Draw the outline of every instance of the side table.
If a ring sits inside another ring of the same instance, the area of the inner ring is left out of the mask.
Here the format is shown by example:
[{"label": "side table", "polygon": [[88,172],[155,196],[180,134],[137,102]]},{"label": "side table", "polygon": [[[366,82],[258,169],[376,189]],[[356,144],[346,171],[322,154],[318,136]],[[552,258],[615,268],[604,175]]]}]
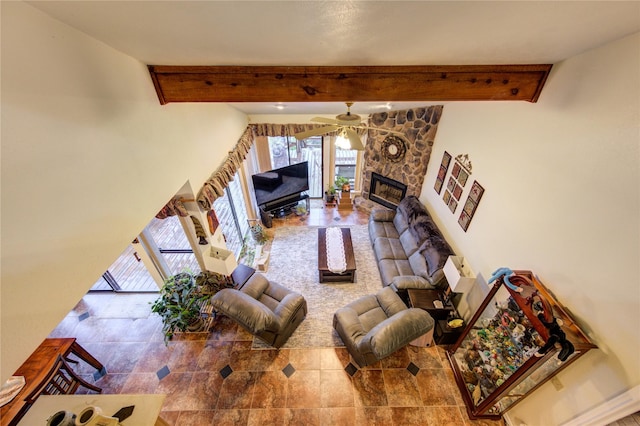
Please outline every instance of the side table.
[{"label": "side table", "polygon": [[441,307],[437,307],[434,302],[442,302],[442,291],[433,289],[410,289],[407,291],[411,307],[424,309],[436,320],[445,320],[452,314],[456,314],[455,306],[449,302]]},{"label": "side table", "polygon": [[450,345],[455,344],[464,329],[464,326],[453,328],[448,326],[447,320],[437,320],[435,326],[434,336],[434,340],[437,345]]}]

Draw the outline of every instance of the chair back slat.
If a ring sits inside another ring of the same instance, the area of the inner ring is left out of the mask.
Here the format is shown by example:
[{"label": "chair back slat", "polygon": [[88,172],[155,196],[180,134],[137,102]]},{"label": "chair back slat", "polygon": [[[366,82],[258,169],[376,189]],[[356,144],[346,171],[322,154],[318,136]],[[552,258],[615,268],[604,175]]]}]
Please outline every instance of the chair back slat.
[{"label": "chair back slat", "polygon": [[59,355],[53,365],[42,384],[32,391],[24,400],[29,404],[33,404],[39,395],[66,395],[75,393],[80,385],[96,392],[101,393],[101,388],[91,384],[80,377],[69,365],[63,357]]}]

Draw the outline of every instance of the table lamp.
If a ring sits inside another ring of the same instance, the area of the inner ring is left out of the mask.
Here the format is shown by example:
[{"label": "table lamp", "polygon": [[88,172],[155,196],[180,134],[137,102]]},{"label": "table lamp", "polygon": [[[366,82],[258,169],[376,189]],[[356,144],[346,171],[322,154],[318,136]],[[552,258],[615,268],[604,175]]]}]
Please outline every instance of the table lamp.
[{"label": "table lamp", "polygon": [[444,266],[443,271],[449,286],[446,295],[447,301],[451,292],[458,293],[463,293],[471,290],[476,281],[476,277],[466,263],[463,256],[449,256]]}]

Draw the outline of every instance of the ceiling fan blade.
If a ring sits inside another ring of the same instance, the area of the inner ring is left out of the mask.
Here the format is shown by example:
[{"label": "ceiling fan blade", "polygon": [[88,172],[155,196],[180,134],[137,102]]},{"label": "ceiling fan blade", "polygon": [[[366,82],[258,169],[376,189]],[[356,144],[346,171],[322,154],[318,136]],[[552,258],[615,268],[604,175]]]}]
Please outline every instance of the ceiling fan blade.
[{"label": "ceiling fan blade", "polygon": [[321,135],[335,131],[340,127],[336,125],[331,125],[329,126],[325,126],[297,133],[293,135],[296,139],[300,140],[315,136]]},{"label": "ceiling fan blade", "polygon": [[345,128],[344,130],[350,142],[352,151],[353,150],[357,150],[361,151],[364,150],[364,146],[358,134],[353,130],[349,128]]},{"label": "ceiling fan blade", "polygon": [[315,117],[310,120],[310,121],[315,122],[329,124],[333,124],[335,125],[340,124],[338,120],[324,117]]}]

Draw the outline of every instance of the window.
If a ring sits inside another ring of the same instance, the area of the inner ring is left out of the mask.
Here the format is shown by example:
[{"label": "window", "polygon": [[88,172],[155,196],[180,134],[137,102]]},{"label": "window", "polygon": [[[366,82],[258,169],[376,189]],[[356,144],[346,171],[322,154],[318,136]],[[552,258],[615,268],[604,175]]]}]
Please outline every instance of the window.
[{"label": "window", "polygon": [[352,188],[355,188],[355,180],[358,151],[354,150],[348,150],[335,147],[335,176],[342,176],[347,178]]},{"label": "window", "polygon": [[243,195],[242,188],[239,182],[240,177],[237,172],[234,179],[225,190],[224,196],[220,197],[213,202],[213,207],[225,238],[227,249],[230,250],[238,257],[242,248],[244,238],[249,229],[248,218]]},{"label": "window", "polygon": [[323,193],[322,184],[322,152],[323,140],[321,136],[304,139],[301,142],[294,137],[268,137],[272,169],[275,169],[307,161],[308,162],[309,182],[309,197],[314,198],[321,198]]}]

